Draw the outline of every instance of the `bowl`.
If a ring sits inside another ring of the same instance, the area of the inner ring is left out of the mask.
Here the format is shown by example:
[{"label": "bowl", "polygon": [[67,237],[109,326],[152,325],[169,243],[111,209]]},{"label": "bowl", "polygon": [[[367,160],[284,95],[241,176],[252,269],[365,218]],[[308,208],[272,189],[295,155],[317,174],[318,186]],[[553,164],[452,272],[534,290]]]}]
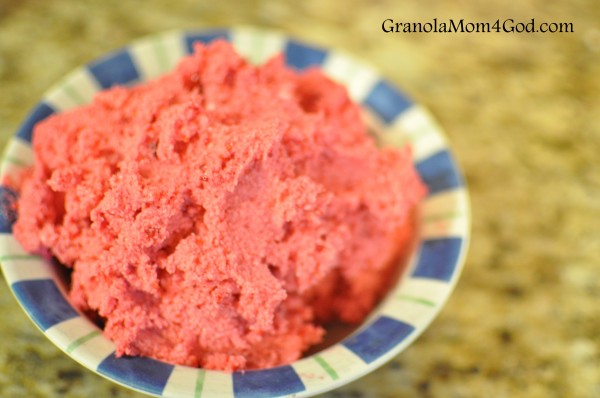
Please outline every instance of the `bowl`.
[{"label": "bowl", "polygon": [[118,384],[153,396],[176,397],[270,397],[283,396],[306,397],[332,390],[369,373],[397,355],[414,341],[428,326],[447,300],[459,276],[468,246],[470,226],[469,204],[466,186],[441,130],[429,113],[380,76],[374,69],[340,52],[324,49],[286,37],[280,33],[248,27],[241,28],[166,32],[139,40],[75,70],[49,90],[28,115],[6,147],[0,170],[1,181],[19,173],[34,161],[31,145],[33,125],[51,115],[90,102],[96,92],[117,84],[130,85],[154,78],[172,69],[181,57],[191,53],[194,41],[209,42],[219,38],[231,41],[238,51],[252,62],[259,63],[282,51],[287,64],[299,70],[314,66],[320,67],[331,77],[346,86],[351,97],[365,108],[372,129],[382,145],[398,146],[407,143],[412,147],[416,169],[428,188],[428,195],[422,204],[418,216],[419,236],[398,282],[363,323],[348,336],[330,346],[290,364],[267,369],[229,373],[174,365],[144,357],[115,357],[115,345],[104,336],[99,328],[70,304],[67,298],[63,270],[59,264],[25,252],[12,235],[12,226],[16,219],[15,204],[18,194],[6,186],[0,186],[0,261],[5,278],[17,300],[36,326],[58,347],[81,365]]}]

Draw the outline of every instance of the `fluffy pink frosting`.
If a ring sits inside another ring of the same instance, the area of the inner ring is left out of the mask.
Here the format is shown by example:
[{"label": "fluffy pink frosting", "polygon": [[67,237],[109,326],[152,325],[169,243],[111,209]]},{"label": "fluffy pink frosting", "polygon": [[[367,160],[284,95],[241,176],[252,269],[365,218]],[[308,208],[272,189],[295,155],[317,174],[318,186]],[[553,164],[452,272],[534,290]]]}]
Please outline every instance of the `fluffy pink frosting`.
[{"label": "fluffy pink frosting", "polygon": [[104,333],[117,344],[117,355],[143,355],[174,363],[214,369],[232,370],[268,367],[297,360],[305,349],[324,338],[321,323],[336,319],[359,322],[380,297],[384,283],[410,229],[407,216],[425,192],[406,150],[379,149],[366,132],[358,106],[351,102],[344,88],[315,70],[298,73],[287,68],[279,56],[259,67],[248,64],[224,41],[196,47],[194,54],[184,59],[173,72],[157,80],[130,88],[116,87],[98,94],[90,105],[51,117],[37,126],[34,135],[35,165],[20,184],[19,216],[13,232],[28,251],[50,253],[73,270],[70,297],[75,306],[104,320]]}]

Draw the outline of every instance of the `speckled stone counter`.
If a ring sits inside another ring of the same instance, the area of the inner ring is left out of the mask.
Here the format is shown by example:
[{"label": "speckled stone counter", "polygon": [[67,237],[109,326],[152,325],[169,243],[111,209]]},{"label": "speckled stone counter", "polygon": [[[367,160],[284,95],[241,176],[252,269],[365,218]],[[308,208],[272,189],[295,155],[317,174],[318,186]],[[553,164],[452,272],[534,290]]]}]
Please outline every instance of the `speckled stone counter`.
[{"label": "speckled stone counter", "polygon": [[[600,3],[594,0],[504,2],[500,1],[312,1],[293,2],[267,1],[227,2],[188,0],[175,2],[122,0],[118,1],[0,0],[0,147],[43,92],[71,69],[135,38],[167,29],[247,24],[276,28],[321,45],[337,47],[374,64],[383,74],[432,111],[446,131],[469,184],[473,209],[473,240],[464,273],[452,298],[428,330],[409,348],[382,369],[323,397],[600,397],[600,49]],[[0,397],[141,397],[90,372],[61,353],[28,320],[2,280],[0,287]],[[573,22],[575,32],[567,34],[420,34],[382,33],[382,20],[427,22],[436,17],[486,22],[509,18],[519,21]]]}]

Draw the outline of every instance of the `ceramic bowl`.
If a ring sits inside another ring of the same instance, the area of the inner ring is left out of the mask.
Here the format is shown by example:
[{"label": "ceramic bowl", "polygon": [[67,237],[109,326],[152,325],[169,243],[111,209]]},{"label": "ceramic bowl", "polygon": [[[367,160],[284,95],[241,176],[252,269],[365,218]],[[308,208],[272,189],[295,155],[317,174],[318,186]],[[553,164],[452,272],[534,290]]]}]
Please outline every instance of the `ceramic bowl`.
[{"label": "ceramic bowl", "polygon": [[12,226],[17,216],[14,210],[17,193],[5,186],[0,186],[0,260],[5,278],[17,300],[36,326],[58,347],[80,364],[114,382],[149,395],[171,397],[268,397],[283,396],[306,397],[337,388],[374,370],[397,355],[414,341],[428,326],[447,300],[459,276],[468,246],[470,223],[468,196],[464,181],[440,128],[425,109],[412,101],[370,67],[342,53],[310,45],[275,32],[251,28],[168,32],[144,38],[75,70],[48,91],[29,114],[7,146],[1,163],[0,176],[4,182],[7,176],[18,173],[33,162],[31,143],[33,125],[51,115],[90,102],[96,92],[118,84],[130,85],[156,77],[172,69],[180,58],[190,53],[195,41],[208,42],[221,38],[231,41],[238,51],[252,62],[259,63],[282,51],[288,64],[299,70],[315,66],[346,86],[352,98],[363,106],[376,126],[378,138],[384,145],[412,145],[415,167],[429,189],[418,218],[420,235],[398,282],[365,321],[350,335],[333,345],[288,365],[268,369],[229,373],[173,365],[145,357],[115,357],[115,345],[104,337],[100,329],[72,306],[66,297],[61,266],[25,252],[12,235]]}]

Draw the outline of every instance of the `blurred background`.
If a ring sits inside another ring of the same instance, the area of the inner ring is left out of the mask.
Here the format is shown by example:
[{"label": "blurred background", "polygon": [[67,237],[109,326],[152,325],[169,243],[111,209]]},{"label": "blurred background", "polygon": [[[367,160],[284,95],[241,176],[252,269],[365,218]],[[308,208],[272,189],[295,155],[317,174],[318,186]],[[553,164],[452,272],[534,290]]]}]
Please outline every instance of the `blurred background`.
[{"label": "blurred background", "polygon": [[[0,0],[0,149],[44,91],[75,67],[141,36],[165,30],[246,25],[274,28],[318,45],[340,49],[369,62],[416,101],[430,110],[444,129],[468,182],[473,209],[472,244],[463,274],[451,299],[429,329],[403,353],[378,371],[323,397],[331,398],[406,397],[599,397],[600,391],[600,2],[596,0],[450,1],[433,0],[291,1],[214,1],[108,0],[102,1]],[[64,355],[32,325],[2,281],[0,285],[0,397],[143,397],[96,376]],[[381,23],[387,18],[405,22],[430,22],[433,18],[485,22],[511,18],[517,21],[573,22],[574,33],[471,33],[383,33]]]}]

